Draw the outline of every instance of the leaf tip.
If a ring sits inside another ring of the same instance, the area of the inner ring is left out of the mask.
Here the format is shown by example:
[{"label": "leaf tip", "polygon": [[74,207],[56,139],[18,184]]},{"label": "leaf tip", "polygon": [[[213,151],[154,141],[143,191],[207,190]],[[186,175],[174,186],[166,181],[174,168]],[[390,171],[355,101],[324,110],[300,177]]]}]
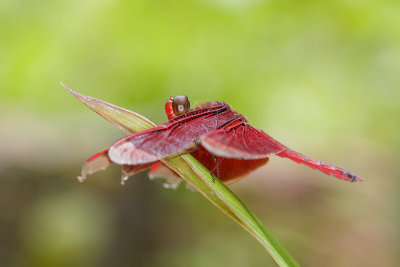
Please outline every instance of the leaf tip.
[{"label": "leaf tip", "polygon": [[85,103],[85,101],[87,98],[87,97],[73,90],[67,86],[61,81],[59,81],[60,85],[64,87],[66,89],[79,100]]},{"label": "leaf tip", "polygon": [[75,93],[77,92],[75,92],[67,86],[61,81],[59,81],[59,84],[69,91],[69,92],[73,94]]}]

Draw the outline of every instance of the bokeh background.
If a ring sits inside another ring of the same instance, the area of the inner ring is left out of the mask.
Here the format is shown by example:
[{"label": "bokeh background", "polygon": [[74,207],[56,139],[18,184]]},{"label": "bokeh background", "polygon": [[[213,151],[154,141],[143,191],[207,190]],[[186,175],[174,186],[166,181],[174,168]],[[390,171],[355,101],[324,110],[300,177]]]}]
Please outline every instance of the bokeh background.
[{"label": "bokeh background", "polygon": [[92,176],[83,184],[77,182],[81,164],[92,154],[105,148],[125,134],[80,103],[57,83],[61,80],[75,90],[135,111],[160,124],[166,120],[163,105],[169,96],[186,93],[195,104],[222,99],[248,118],[251,123],[295,150],[351,170],[366,180],[362,183],[352,184],[334,179],[284,159],[272,157],[269,164],[230,187],[258,216],[299,263],[305,266],[396,266],[400,265],[399,246],[400,53],[400,5],[398,1],[319,1],[203,0],[129,1],[107,0],[93,1],[1,0],[0,8],[0,266],[274,266],[272,259],[254,239],[197,193],[186,190],[184,184],[176,190],[165,190],[160,181],[148,181],[146,173],[135,176],[124,186],[120,186],[120,168],[115,166]]}]

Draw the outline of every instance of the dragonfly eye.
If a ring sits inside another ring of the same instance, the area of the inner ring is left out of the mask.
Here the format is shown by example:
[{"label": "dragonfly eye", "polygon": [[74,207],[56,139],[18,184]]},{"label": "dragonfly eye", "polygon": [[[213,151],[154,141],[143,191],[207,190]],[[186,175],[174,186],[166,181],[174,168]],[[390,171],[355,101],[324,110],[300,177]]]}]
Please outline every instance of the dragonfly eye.
[{"label": "dragonfly eye", "polygon": [[180,95],[173,98],[172,105],[173,111],[175,115],[180,115],[185,113],[189,111],[190,109],[190,102],[187,96],[181,95]]}]

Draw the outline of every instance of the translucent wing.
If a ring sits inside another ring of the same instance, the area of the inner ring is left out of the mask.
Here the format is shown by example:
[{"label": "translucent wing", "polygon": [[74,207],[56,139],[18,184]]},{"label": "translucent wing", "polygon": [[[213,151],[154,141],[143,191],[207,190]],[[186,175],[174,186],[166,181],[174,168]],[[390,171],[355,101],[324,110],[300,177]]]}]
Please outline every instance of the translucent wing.
[{"label": "translucent wing", "polygon": [[108,155],[111,161],[118,164],[135,165],[153,162],[172,154],[176,153],[192,145],[195,136],[187,134],[188,135],[182,135],[183,126],[182,128],[174,127],[169,129],[159,126],[145,131],[132,134],[119,140],[111,146]]},{"label": "translucent wing", "polygon": [[254,129],[254,128],[242,121],[238,120],[230,124],[225,127],[208,133],[200,137],[201,144],[210,152],[216,156],[228,158],[246,159],[248,160],[265,158],[272,154],[276,154],[288,148],[287,147],[278,142],[261,130]]},{"label": "translucent wing", "polygon": [[227,105],[224,103],[212,109],[194,110],[169,121],[162,125],[140,132],[132,134],[115,142],[109,150],[108,155],[110,160],[118,164],[134,165],[147,163],[156,161],[181,151],[193,145],[195,140],[199,139],[200,136],[210,132],[233,120],[237,115],[229,109]]}]

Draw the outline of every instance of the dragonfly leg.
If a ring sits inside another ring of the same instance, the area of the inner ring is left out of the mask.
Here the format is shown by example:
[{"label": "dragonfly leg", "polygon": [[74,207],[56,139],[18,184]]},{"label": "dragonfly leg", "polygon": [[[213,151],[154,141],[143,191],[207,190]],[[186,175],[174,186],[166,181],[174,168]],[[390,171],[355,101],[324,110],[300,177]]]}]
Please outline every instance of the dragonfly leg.
[{"label": "dragonfly leg", "polygon": [[185,152],[180,152],[177,154],[173,156],[169,157],[166,158],[171,159],[178,157],[178,156],[182,156],[187,154],[191,154],[198,151],[199,149],[199,145],[197,140],[194,140],[195,147],[184,151]]},{"label": "dragonfly leg", "polygon": [[210,173],[213,179],[213,182],[215,182],[215,179],[213,173],[216,169],[217,177],[220,177],[219,169],[218,164],[219,166],[219,163],[215,155],[211,153],[210,153],[215,163],[215,167],[211,170],[210,169]]}]

